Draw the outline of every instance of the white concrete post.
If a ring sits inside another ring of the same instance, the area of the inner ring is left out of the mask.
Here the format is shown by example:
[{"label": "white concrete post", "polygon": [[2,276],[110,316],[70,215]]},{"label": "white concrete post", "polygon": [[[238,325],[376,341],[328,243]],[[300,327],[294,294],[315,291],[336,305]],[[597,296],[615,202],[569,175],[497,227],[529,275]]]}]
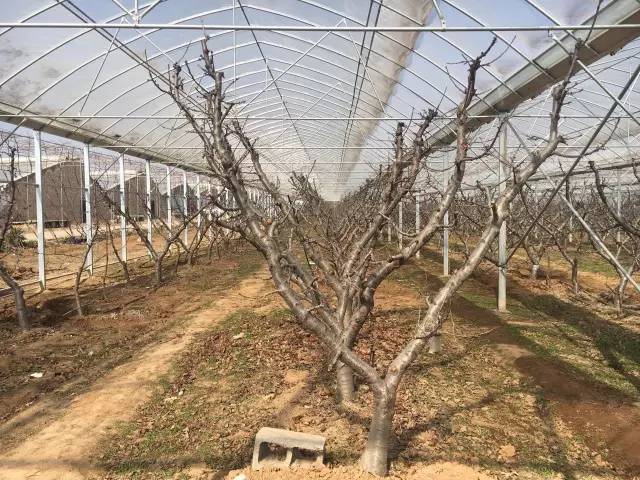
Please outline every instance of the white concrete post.
[{"label": "white concrete post", "polygon": [[398,238],[399,248],[402,248],[403,244],[403,238],[402,234],[403,228],[403,201],[401,200],[398,205],[398,213],[399,217],[398,224]]},{"label": "white concrete post", "polygon": [[[187,172],[183,170],[183,222],[187,223],[187,219],[189,215],[188,208],[188,187]],[[184,239],[185,245],[188,245],[188,223],[184,229]]]},{"label": "white concrete post", "polygon": [[198,211],[197,220],[197,235],[200,235],[201,230],[202,226],[202,215],[201,210],[202,206],[201,195],[201,179],[199,174],[196,179],[197,180],[196,189],[196,201],[197,203],[196,207]]},{"label": "white concrete post", "polygon": [[[421,194],[418,192],[416,192],[415,197],[415,231],[416,235],[418,235],[420,231],[421,226],[420,225],[420,200]],[[420,258],[421,254],[419,249],[415,257]]]},{"label": "white concrete post", "polygon": [[[621,217],[621,173],[619,168],[616,172],[617,176],[616,195],[616,211],[619,218]],[[618,228],[616,234],[616,240],[619,245],[621,241],[621,230],[622,229]]]},{"label": "white concrete post", "polygon": [[92,243],[93,229],[91,203],[91,187],[90,164],[90,148],[88,144],[85,144],[83,151],[83,167],[84,189],[85,223],[84,231],[85,230],[86,243],[89,249],[87,255],[84,268],[88,270],[90,275],[93,275],[93,248]]},{"label": "white concrete post", "polygon": [[35,190],[36,212],[36,227],[38,262],[38,277],[41,289],[46,289],[45,252],[44,219],[43,200],[42,165],[42,155],[41,132],[33,131],[34,143],[35,169]]},{"label": "white concrete post", "polygon": [[[506,311],[506,292],[507,268],[506,264],[507,256],[507,226],[505,220],[500,227],[498,242],[498,260],[499,264],[498,275],[498,290],[497,307],[498,311]],[[503,164],[507,164],[508,157],[507,146],[507,130],[504,125],[500,133],[500,157],[497,163],[498,193],[502,194],[505,189],[504,181],[505,177],[503,174]]]},{"label": "white concrete post", "polygon": [[[450,273],[449,260],[449,214],[448,210],[444,213],[443,220],[443,276],[448,277]],[[442,180],[443,196],[448,186],[448,158],[445,156],[443,160],[443,176]]]},{"label": "white concrete post", "polygon": [[[573,212],[570,211],[569,224],[569,230],[568,241],[571,245],[573,242],[573,235],[574,223],[573,221],[574,217]],[[570,180],[568,177],[566,181],[566,186],[567,200],[569,200],[570,190]]]},{"label": "white concrete post", "polygon": [[127,209],[126,188],[125,177],[124,154],[120,154],[119,161],[120,191],[120,208],[121,212],[120,219],[121,243],[121,258],[125,263],[127,260],[127,223],[125,213]]},{"label": "white concrete post", "polygon": [[166,177],[167,199],[167,227],[171,232],[172,226],[172,195],[171,174],[171,170],[169,166],[166,166]]},{"label": "white concrete post", "polygon": [[146,193],[146,209],[147,231],[147,238],[149,243],[152,243],[152,228],[153,230],[152,217],[153,214],[152,209],[152,202],[151,179],[151,161],[146,159],[145,166],[145,171]]}]

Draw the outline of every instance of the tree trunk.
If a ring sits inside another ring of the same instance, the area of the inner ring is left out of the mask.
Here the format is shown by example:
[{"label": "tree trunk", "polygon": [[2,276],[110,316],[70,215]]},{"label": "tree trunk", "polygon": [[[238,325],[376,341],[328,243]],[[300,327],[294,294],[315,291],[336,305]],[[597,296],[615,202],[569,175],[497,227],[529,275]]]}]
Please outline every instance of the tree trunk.
[{"label": "tree trunk", "polygon": [[82,306],[79,290],[79,281],[77,278],[75,283],[74,290],[74,296],[76,305],[76,309],[78,316],[82,317],[84,316],[84,312]]},{"label": "tree trunk", "polygon": [[378,476],[384,476],[388,473],[389,453],[392,439],[393,419],[395,411],[395,392],[391,393],[387,392],[375,397],[374,409],[365,449],[360,459],[360,465],[365,471]]},{"label": "tree trunk", "polygon": [[4,268],[1,264],[0,267],[0,276],[5,283],[10,287],[14,296],[17,317],[20,328],[24,331],[31,329],[30,318],[30,313],[26,305],[24,297],[24,290]]},{"label": "tree trunk", "polygon": [[24,292],[23,288],[16,284],[16,287],[12,289],[14,296],[15,302],[18,321],[19,326],[23,331],[27,331],[31,328],[29,311],[26,305],[24,297]]},{"label": "tree trunk", "polygon": [[355,400],[355,395],[354,376],[352,368],[338,360],[336,367],[336,392],[338,404],[347,401],[349,402]]},{"label": "tree trunk", "polygon": [[573,292],[576,296],[579,292],[578,271],[578,260],[579,259],[575,258],[574,259],[571,266],[571,279],[573,290]]},{"label": "tree trunk", "polygon": [[539,264],[537,264],[533,263],[531,269],[531,278],[532,280],[536,280],[538,276],[539,266]]},{"label": "tree trunk", "polygon": [[616,290],[615,299],[615,306],[618,317],[621,317],[623,313],[623,309],[624,293],[626,288],[627,282],[626,277],[623,277],[620,281]]},{"label": "tree trunk", "polygon": [[161,284],[163,280],[163,271],[162,273],[163,259],[161,258],[156,260],[155,267],[155,282],[156,286],[162,285]]},{"label": "tree trunk", "polygon": [[211,263],[213,254],[213,249],[215,245],[211,238],[207,249],[207,257],[208,263]]}]

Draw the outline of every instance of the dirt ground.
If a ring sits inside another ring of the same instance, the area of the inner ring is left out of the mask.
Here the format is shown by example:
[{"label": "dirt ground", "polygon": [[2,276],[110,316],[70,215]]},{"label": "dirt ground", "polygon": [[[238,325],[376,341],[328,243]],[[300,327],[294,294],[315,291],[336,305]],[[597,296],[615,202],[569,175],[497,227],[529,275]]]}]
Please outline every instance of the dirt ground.
[{"label": "dirt ground", "polygon": [[[399,393],[390,478],[417,480],[487,479],[605,479],[640,478],[640,318],[632,313],[618,319],[604,297],[611,278],[595,271],[582,275],[584,290],[577,298],[570,293],[566,271],[559,266],[540,280],[529,280],[525,265],[517,263],[510,269],[508,313],[495,312],[495,269],[483,267],[461,290],[452,303],[450,316],[443,331],[443,354],[421,356],[408,372]],[[253,261],[242,284],[234,275],[224,285],[244,285],[234,293],[224,293],[228,307],[218,310],[203,299],[206,321],[197,313],[192,319],[196,326],[179,339],[171,336],[182,324],[169,324],[158,341],[127,350],[128,363],[109,373],[95,369],[77,393],[79,400],[63,403],[48,424],[19,425],[20,437],[8,442],[10,458],[34,458],[47,443],[73,444],[80,435],[88,440],[81,463],[71,469],[83,479],[237,479],[372,479],[357,468],[358,455],[364,445],[372,401],[367,385],[359,385],[357,402],[337,410],[332,373],[315,338],[300,329],[276,296],[259,294]],[[426,251],[424,257],[402,269],[379,292],[374,318],[366,325],[357,351],[382,369],[408,338],[428,287],[431,291],[441,284],[439,255]],[[326,469],[253,472],[248,468],[255,432],[264,425],[323,434],[327,439],[327,465]],[[168,304],[190,294],[196,299],[209,298],[212,285],[202,285],[202,279],[226,274],[244,263],[242,256],[218,271],[187,270],[171,286],[183,292],[168,295]],[[162,294],[139,301],[138,310],[159,304]],[[110,396],[111,388],[137,391],[130,399]],[[96,404],[109,407],[94,420],[87,420]],[[158,349],[172,352],[156,361],[153,355]],[[67,379],[56,386],[58,392],[74,382]],[[70,325],[68,332],[82,330],[85,324]],[[133,386],[122,387],[121,380],[134,378]],[[147,373],[140,385],[136,367]],[[140,328],[157,338],[149,324]],[[52,339],[50,348],[64,340],[62,336]],[[75,349],[92,339],[78,339]],[[69,448],[68,460],[79,451]],[[259,274],[264,290],[266,274]],[[28,376],[33,363],[21,375]],[[136,323],[129,317],[122,324]]]},{"label": "dirt ground", "polygon": [[[84,255],[85,245],[71,242],[70,237],[79,238],[80,232],[76,229],[55,228],[57,229],[46,229],[45,242],[46,273],[48,280],[48,286],[57,287],[68,285],[71,277],[64,274],[75,274],[80,266]],[[40,287],[37,283],[38,275],[38,264],[37,249],[31,239],[31,245],[24,248],[10,250],[2,253],[2,261],[18,282],[27,285],[25,289],[31,292],[37,291]],[[119,268],[111,243],[105,240],[95,242],[93,249],[95,271],[101,275],[104,271],[104,265],[109,264],[108,270],[115,270]],[[146,247],[134,232],[129,232],[127,239],[127,254],[129,259],[143,258],[147,253]],[[117,226],[114,230],[115,244],[119,254],[121,248],[119,231]],[[153,238],[154,247],[160,248],[164,244],[162,239],[157,233]],[[0,280],[0,289],[5,288],[5,284]],[[29,239],[33,235],[29,234],[25,236]]]},{"label": "dirt ground", "polygon": [[[613,320],[604,306],[601,312],[564,301],[569,292],[565,280],[533,281],[514,271],[509,281],[509,313],[495,313],[495,274],[488,268],[468,282],[452,303],[452,313],[443,335],[444,354],[422,356],[409,371],[399,394],[391,477],[405,479],[501,478],[598,479],[634,478],[640,474],[640,397],[638,393],[640,340],[634,316]],[[333,379],[316,339],[299,329],[288,312],[275,302],[260,309],[238,311],[202,337],[175,367],[181,373],[140,410],[135,420],[126,424],[112,437],[103,441],[94,479],[181,478],[234,479],[243,473],[248,479],[370,479],[356,468],[359,453],[364,446],[372,398],[366,385],[359,385],[357,402],[345,409],[335,410]],[[382,368],[403,343],[416,317],[425,283],[435,289],[442,282],[437,254],[427,256],[398,273],[380,292],[374,319],[366,328],[358,351]],[[327,437],[327,468],[315,471],[253,472],[245,466],[250,462],[254,433],[264,425],[322,434]]]},{"label": "dirt ground", "polygon": [[176,330],[163,341],[146,349],[135,359],[118,366],[83,393],[77,396],[59,417],[6,453],[0,463],[0,476],[13,479],[34,478],[45,480],[84,478],[91,469],[90,456],[99,438],[118,422],[127,421],[134,413],[136,408],[150,397],[155,388],[157,380],[168,373],[173,358],[189,346],[195,335],[218,322],[232,312],[245,306],[253,306],[249,298],[255,297],[263,287],[264,282],[255,274],[234,287],[232,292],[222,292],[212,307],[200,311]]},{"label": "dirt ground", "polygon": [[34,310],[34,328],[27,332],[19,332],[12,311],[11,299],[3,299],[5,316],[0,317],[0,433],[0,452],[15,444],[28,432],[38,430],[48,414],[63,411],[75,395],[84,391],[96,380],[119,364],[137,355],[147,345],[165,340],[172,330],[185,323],[199,310],[210,307],[219,294],[259,268],[258,256],[243,251],[238,253],[229,252],[223,259],[214,259],[210,265],[202,258],[195,267],[181,266],[177,276],[168,262],[167,282],[159,288],[153,288],[149,266],[132,267],[132,281],[126,285],[115,271],[108,280],[106,288],[102,286],[103,278],[94,275],[81,289],[82,301],[87,315],[79,318],[74,309],[75,305],[72,293],[68,287],[48,290],[29,300],[29,306]]}]

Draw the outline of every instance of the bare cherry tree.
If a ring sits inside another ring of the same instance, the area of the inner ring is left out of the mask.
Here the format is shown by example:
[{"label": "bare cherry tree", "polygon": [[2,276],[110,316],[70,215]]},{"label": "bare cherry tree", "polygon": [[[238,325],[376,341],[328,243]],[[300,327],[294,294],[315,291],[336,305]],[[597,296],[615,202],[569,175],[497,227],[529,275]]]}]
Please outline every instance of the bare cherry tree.
[{"label": "bare cherry tree", "polygon": [[[9,162],[8,181],[4,189],[0,194],[0,221],[2,222],[0,226],[0,251],[4,251],[8,247],[7,242],[7,236],[13,227],[13,211],[15,203],[16,186],[15,180],[17,148],[13,146],[9,146],[7,152]],[[16,313],[19,325],[22,330],[27,330],[31,327],[30,318],[30,312],[26,304],[24,296],[24,290],[13,277],[4,263],[0,261],[0,277],[7,285],[11,290],[13,294],[16,308]]]},{"label": "bare cherry tree", "polygon": [[[95,189],[113,212],[117,215],[124,216],[128,224],[132,226],[138,237],[145,246],[155,265],[155,284],[160,285],[163,281],[163,269],[164,261],[169,253],[172,246],[177,245],[181,246],[185,252],[189,255],[193,247],[198,248],[200,242],[194,243],[190,246],[185,243],[181,236],[184,231],[191,223],[195,218],[210,207],[210,202],[207,201],[193,212],[190,213],[186,211],[182,213],[182,219],[176,228],[170,228],[163,219],[156,219],[157,228],[156,231],[161,235],[163,242],[161,247],[155,246],[149,238],[148,233],[135,216],[130,213],[127,208],[121,208],[120,202],[113,199],[109,194],[98,182],[94,182]],[[148,208],[145,201],[144,209]],[[114,249],[115,256],[119,253]],[[146,213],[150,215],[151,211]]]},{"label": "bare cherry tree", "polygon": [[617,207],[611,205],[611,190],[603,179],[594,162],[590,160],[589,165],[594,174],[595,188],[599,202],[592,202],[593,216],[593,225],[602,240],[610,246],[609,250],[613,254],[614,259],[603,249],[601,244],[590,236],[594,248],[614,269],[618,276],[618,283],[613,292],[614,303],[617,314],[622,315],[626,289],[628,285],[630,276],[640,269],[640,207],[635,196],[619,199],[620,203]]},{"label": "bare cherry tree", "polygon": [[[171,96],[203,144],[203,154],[212,175],[233,195],[234,207],[225,206],[226,218],[218,217],[218,224],[236,232],[253,245],[265,258],[277,291],[302,327],[315,334],[327,350],[330,364],[358,374],[372,389],[374,404],[367,443],[361,458],[362,469],[378,475],[387,474],[390,437],[398,388],[406,370],[422,351],[430,338],[438,333],[444,319],[443,308],[484,257],[509,212],[509,206],[528,180],[555,151],[561,139],[558,129],[560,112],[565,102],[576,57],[572,55],[568,76],[553,88],[548,139],[513,168],[513,175],[502,193],[493,202],[482,231],[465,262],[429,300],[427,309],[409,333],[409,340],[382,372],[353,349],[363,324],[371,316],[377,290],[390,274],[404,265],[442,229],[443,218],[460,189],[467,164],[492,152],[498,133],[476,154],[470,146],[469,108],[476,97],[476,76],[495,40],[489,48],[468,62],[468,77],[456,113],[453,173],[441,197],[427,216],[424,226],[407,240],[406,245],[391,255],[377,255],[375,244],[396,208],[412,189],[427,160],[440,147],[429,142],[427,133],[437,112],[433,110],[425,113],[419,123],[411,128],[399,123],[393,140],[394,154],[390,164],[368,185],[336,204],[324,201],[306,176],[294,175],[287,195],[263,170],[256,141],[249,138],[237,120],[228,118],[235,105],[226,100],[222,72],[216,69],[213,55],[205,40],[202,44],[201,64],[205,80],[199,81],[188,66],[175,68],[168,79],[150,75],[157,87]],[[263,209],[251,200],[247,190],[256,179],[273,200],[276,210],[275,218],[267,218]],[[185,82],[192,82],[197,100],[184,92]],[[355,201],[356,196],[364,197],[364,201]]]}]

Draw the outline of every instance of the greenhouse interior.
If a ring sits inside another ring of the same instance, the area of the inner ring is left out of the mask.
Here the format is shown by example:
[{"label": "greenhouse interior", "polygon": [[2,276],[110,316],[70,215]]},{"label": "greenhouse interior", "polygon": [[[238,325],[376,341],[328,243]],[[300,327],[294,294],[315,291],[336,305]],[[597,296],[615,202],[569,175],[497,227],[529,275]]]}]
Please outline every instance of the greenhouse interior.
[{"label": "greenhouse interior", "polygon": [[256,479],[559,480],[640,479],[640,144],[640,1],[623,0],[0,0],[0,365],[0,480]]}]

